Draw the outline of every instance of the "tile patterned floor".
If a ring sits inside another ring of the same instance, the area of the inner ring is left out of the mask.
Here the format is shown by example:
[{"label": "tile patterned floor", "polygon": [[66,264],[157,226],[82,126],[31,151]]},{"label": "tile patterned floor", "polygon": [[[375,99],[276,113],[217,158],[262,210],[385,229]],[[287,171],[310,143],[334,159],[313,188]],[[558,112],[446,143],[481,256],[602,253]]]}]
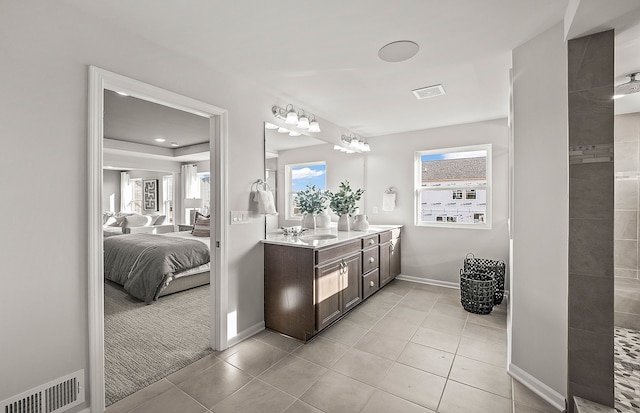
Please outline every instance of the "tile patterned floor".
[{"label": "tile patterned floor", "polygon": [[337,323],[305,345],[270,331],[264,331],[224,351],[210,355],[110,406],[106,413],[225,412],[308,413],[377,413],[386,412],[421,413],[475,413],[558,413],[555,409],[506,373],[506,301],[489,315],[469,314],[460,307],[458,290],[395,280]]},{"label": "tile patterned floor", "polygon": [[615,401],[616,411],[621,412],[640,412],[640,331],[621,328],[615,328],[614,345],[614,362],[615,384]]}]

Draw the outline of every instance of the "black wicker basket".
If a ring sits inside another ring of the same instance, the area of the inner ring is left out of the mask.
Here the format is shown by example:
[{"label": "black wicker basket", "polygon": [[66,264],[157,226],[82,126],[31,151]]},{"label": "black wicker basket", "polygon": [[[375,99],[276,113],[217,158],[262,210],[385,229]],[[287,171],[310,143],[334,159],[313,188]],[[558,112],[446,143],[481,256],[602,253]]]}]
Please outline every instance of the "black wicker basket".
[{"label": "black wicker basket", "polygon": [[468,273],[461,269],[460,272],[460,281],[461,303],[464,309],[469,312],[477,314],[490,314],[494,305],[494,297],[496,286],[493,275],[480,273]]},{"label": "black wicker basket", "polygon": [[480,258],[476,258],[472,253],[468,253],[464,260],[464,272],[469,273],[476,273],[490,275],[494,277],[495,282],[494,305],[498,305],[502,303],[504,295],[505,272],[506,268],[504,261],[500,260],[495,260]]}]

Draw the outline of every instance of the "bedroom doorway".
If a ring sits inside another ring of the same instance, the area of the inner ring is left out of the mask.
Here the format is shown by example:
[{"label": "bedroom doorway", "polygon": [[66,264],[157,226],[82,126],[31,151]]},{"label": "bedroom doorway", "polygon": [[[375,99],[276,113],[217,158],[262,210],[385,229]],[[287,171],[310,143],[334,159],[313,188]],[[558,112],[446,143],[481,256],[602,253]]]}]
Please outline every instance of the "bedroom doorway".
[{"label": "bedroom doorway", "polygon": [[[104,324],[104,295],[105,291],[103,257],[103,168],[110,165],[105,165],[103,156],[104,114],[105,94],[117,92],[160,105],[203,117],[208,120],[209,142],[209,170],[207,176],[209,187],[214,189],[210,192],[211,228],[210,240],[211,248],[211,262],[209,279],[210,287],[209,302],[210,326],[209,343],[211,349],[218,350],[227,348],[227,279],[226,226],[218,224],[226,222],[227,210],[226,201],[227,175],[226,132],[227,114],[225,110],[187,97],[92,66],[89,70],[89,167],[88,175],[89,187],[89,252],[88,307],[89,313],[90,387],[91,411],[101,412],[105,409]],[[162,200],[159,193],[155,192],[156,202],[167,202],[162,211],[173,214],[174,224],[184,224],[185,206],[177,199],[185,194],[174,191],[170,201],[165,194]],[[160,178],[154,180],[156,188],[164,184]],[[153,155],[148,158],[149,165],[153,164]],[[142,182],[144,186],[149,179]]]}]

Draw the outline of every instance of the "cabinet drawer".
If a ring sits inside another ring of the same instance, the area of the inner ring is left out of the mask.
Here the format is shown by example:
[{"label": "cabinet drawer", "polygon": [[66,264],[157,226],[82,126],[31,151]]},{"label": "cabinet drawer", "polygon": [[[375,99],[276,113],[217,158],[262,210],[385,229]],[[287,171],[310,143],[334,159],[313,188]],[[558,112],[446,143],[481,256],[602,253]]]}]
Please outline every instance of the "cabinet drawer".
[{"label": "cabinet drawer", "polygon": [[362,249],[365,249],[371,247],[378,244],[379,241],[378,234],[373,235],[365,237],[362,238]]},{"label": "cabinet drawer", "polygon": [[393,239],[396,239],[400,237],[401,232],[400,228],[396,228],[391,230],[380,233],[380,235],[379,242],[382,243],[390,241]]},{"label": "cabinet drawer", "polygon": [[347,243],[327,248],[321,249],[316,251],[316,264],[322,264],[330,261],[334,259],[342,257],[358,251],[361,249],[361,242],[359,239]]},{"label": "cabinet drawer", "polygon": [[364,250],[362,254],[363,255],[363,259],[362,263],[363,273],[367,273],[372,270],[378,268],[379,262],[379,253],[378,248],[373,248]]},{"label": "cabinet drawer", "polygon": [[376,269],[364,275],[363,276],[363,281],[362,285],[363,291],[363,299],[368,297],[379,289],[379,273],[378,269]]}]

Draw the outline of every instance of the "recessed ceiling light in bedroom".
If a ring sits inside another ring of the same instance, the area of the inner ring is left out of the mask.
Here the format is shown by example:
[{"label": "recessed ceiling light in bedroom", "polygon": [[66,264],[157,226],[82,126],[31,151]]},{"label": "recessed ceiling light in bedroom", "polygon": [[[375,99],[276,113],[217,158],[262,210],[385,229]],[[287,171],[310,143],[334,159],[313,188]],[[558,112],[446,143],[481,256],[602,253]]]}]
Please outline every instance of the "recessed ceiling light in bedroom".
[{"label": "recessed ceiling light in bedroom", "polygon": [[412,41],[402,40],[404,41],[395,41],[384,46],[379,50],[378,55],[383,61],[392,62],[399,62],[407,60],[416,55],[419,50],[418,44]]},{"label": "recessed ceiling light in bedroom", "polygon": [[166,139],[162,138],[155,138],[154,140],[157,142],[161,143],[166,141]]}]

